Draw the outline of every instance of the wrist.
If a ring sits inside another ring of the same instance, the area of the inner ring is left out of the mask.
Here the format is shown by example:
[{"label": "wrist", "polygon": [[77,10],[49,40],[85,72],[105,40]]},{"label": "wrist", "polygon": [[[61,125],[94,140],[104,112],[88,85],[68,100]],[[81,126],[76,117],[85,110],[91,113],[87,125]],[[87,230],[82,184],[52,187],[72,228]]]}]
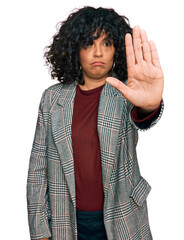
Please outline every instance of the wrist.
[{"label": "wrist", "polygon": [[138,112],[141,114],[148,114],[154,111],[160,107],[160,103],[152,107],[148,108],[143,108],[137,107]]}]

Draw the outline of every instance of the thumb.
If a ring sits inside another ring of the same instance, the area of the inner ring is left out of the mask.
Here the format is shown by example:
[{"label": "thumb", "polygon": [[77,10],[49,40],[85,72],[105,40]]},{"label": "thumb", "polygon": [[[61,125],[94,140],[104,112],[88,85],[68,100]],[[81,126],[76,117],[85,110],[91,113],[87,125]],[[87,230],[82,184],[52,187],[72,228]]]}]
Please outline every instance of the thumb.
[{"label": "thumb", "polygon": [[127,86],[119,80],[117,78],[111,77],[107,77],[106,80],[106,82],[113,86],[114,87],[122,93],[125,98],[127,97],[128,91],[129,90]]}]

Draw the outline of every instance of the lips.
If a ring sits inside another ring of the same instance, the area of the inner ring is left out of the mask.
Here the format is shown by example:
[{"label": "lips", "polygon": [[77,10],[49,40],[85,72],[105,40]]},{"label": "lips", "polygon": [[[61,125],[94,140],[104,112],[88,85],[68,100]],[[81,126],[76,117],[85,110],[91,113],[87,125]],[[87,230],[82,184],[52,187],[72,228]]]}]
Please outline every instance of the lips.
[{"label": "lips", "polygon": [[97,66],[101,66],[105,64],[104,62],[96,61],[97,62],[93,62],[92,65]]}]

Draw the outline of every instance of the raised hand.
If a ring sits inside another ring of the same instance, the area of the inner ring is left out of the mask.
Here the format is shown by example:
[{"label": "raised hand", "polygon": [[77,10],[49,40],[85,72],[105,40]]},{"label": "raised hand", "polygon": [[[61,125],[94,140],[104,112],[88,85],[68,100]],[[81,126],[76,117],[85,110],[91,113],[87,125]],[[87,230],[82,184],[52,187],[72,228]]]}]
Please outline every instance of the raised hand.
[{"label": "raised hand", "polygon": [[163,73],[161,68],[159,59],[157,51],[154,42],[148,40],[146,32],[140,29],[138,25],[133,28],[133,42],[131,34],[126,34],[125,39],[126,48],[127,64],[128,79],[126,85],[117,79],[116,78],[108,77],[106,80],[107,82],[119,90],[123,95],[126,98],[134,105],[141,108],[143,111],[147,112],[155,110],[159,105],[162,97],[164,81]]}]

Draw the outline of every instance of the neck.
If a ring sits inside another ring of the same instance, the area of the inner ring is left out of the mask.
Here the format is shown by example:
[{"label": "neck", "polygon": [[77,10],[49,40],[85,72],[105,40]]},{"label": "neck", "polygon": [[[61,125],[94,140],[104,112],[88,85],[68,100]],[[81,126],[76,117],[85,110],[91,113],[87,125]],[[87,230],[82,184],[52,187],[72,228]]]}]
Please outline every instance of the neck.
[{"label": "neck", "polygon": [[105,79],[97,80],[90,80],[92,81],[85,79],[85,84],[83,85],[79,85],[82,90],[91,90],[99,87],[105,84],[106,82],[106,77]]}]

